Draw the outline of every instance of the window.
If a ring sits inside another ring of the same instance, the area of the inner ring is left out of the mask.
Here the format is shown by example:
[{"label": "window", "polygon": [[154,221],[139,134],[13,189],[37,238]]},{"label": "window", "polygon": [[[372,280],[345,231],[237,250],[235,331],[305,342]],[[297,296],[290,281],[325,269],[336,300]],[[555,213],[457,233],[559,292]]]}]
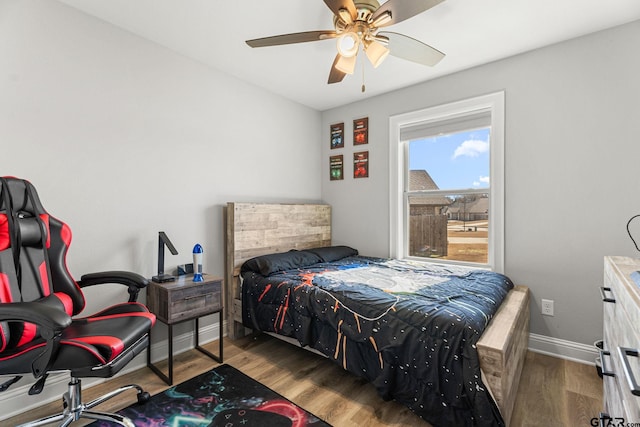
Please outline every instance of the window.
[{"label": "window", "polygon": [[393,257],[452,263],[459,263],[491,268],[496,271],[503,271],[503,244],[504,236],[503,215],[504,185],[503,181],[504,113],[504,93],[503,92],[396,116],[390,118],[391,165],[391,253]]}]

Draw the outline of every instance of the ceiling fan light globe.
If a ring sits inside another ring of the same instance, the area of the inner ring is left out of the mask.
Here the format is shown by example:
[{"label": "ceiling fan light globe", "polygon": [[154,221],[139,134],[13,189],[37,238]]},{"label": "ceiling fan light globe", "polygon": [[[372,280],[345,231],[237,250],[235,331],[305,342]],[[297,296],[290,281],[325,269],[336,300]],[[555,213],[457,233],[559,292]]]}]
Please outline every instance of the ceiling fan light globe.
[{"label": "ceiling fan light globe", "polygon": [[342,57],[355,57],[358,51],[360,40],[357,34],[353,32],[348,32],[343,34],[337,38],[337,47],[338,51]]},{"label": "ceiling fan light globe", "polygon": [[376,41],[372,41],[367,47],[365,51],[366,54],[373,67],[376,68],[383,62],[390,52],[388,48],[382,44]]},{"label": "ceiling fan light globe", "polygon": [[341,56],[336,63],[335,66],[336,69],[346,74],[353,74],[355,69],[356,61],[356,56]]}]

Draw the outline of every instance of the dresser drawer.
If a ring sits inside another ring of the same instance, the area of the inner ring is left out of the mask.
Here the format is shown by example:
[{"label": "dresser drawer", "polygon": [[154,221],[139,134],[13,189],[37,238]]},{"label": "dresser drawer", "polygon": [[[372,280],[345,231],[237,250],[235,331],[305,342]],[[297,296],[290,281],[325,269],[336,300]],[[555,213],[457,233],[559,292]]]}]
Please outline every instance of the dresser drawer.
[{"label": "dresser drawer", "polygon": [[218,311],[222,308],[222,279],[206,275],[203,282],[193,282],[191,276],[182,277],[174,282],[162,283],[151,283],[148,288],[148,299],[147,303],[150,310],[162,321],[169,324],[195,318]]},{"label": "dresser drawer", "polygon": [[[618,364],[614,362],[616,356],[616,342],[609,328],[605,328],[603,340],[603,355],[601,360],[603,373],[603,389],[605,398],[604,403],[604,412],[612,416],[622,417],[624,413],[624,407],[622,401],[622,392],[620,388],[620,381],[623,379],[622,372],[617,368]],[[614,312],[615,306],[611,303],[605,303],[604,308],[605,324],[613,324]]]},{"label": "dresser drawer", "polygon": [[603,377],[604,395],[610,397],[604,401],[604,412],[613,417],[624,417],[624,407],[620,397],[621,393],[618,382],[616,377],[605,376]]},{"label": "dresser drawer", "polygon": [[[640,396],[633,395],[631,386],[629,383],[627,375],[632,375],[637,383],[637,379],[640,378],[640,361],[637,356],[625,355],[621,348],[616,349],[617,356],[616,361],[620,362],[620,374],[618,377],[618,384],[621,391],[622,405],[624,408],[625,420],[640,420]],[[626,363],[631,374],[627,374],[622,366],[622,365]]]}]

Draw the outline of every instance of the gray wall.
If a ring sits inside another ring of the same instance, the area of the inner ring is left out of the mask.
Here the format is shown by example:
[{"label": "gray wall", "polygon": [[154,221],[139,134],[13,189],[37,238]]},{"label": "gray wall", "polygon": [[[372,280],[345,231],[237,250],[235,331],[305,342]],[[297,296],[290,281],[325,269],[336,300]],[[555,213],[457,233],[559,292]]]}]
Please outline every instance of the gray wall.
[{"label": "gray wall", "polygon": [[[389,253],[389,116],[503,90],[506,96],[505,179],[505,271],[516,283],[529,286],[532,292],[531,331],[535,334],[588,345],[602,336],[602,305],[597,287],[602,285],[604,255],[639,255],[626,233],[625,224],[631,216],[640,212],[640,56],[635,54],[640,36],[640,20],[629,24],[506,59],[374,98],[322,112],[322,199],[333,206],[333,225],[334,241],[355,246],[366,254],[386,257]],[[370,150],[370,178],[352,179],[352,153],[362,149]],[[352,119],[369,116],[369,145],[353,147],[351,133]],[[344,149],[329,150],[329,125],[345,121],[346,144]],[[329,181],[329,155],[345,154],[345,181]],[[555,317],[543,317],[540,313],[540,298],[555,300]]]},{"label": "gray wall", "polygon": [[0,174],[28,178],[35,184],[49,211],[69,223],[74,231],[74,241],[69,257],[73,273],[99,268],[130,268],[148,275],[154,272],[158,230],[165,230],[182,256],[166,260],[168,265],[190,261],[193,244],[199,242],[204,246],[206,268],[210,273],[223,274],[222,205],[235,200],[318,200],[320,196],[320,163],[312,160],[320,156],[320,113],[279,97],[186,58],[59,3],[39,0],[24,2],[12,0],[0,2],[0,139],[2,146]]},{"label": "gray wall", "polygon": [[[0,5],[0,175],[12,175],[29,179],[36,187],[49,213],[69,223],[75,236],[68,255],[69,270],[77,277],[86,272],[113,269],[133,270],[149,277],[156,272],[158,231],[165,231],[181,254],[166,257],[167,271],[192,259],[191,251],[195,242],[204,246],[204,271],[221,276],[224,272],[223,205],[230,201],[318,201],[320,197],[320,113],[252,86],[58,3],[47,0],[1,0]],[[17,386],[2,394],[0,418],[55,396],[57,401],[68,379],[60,379],[62,390],[55,391],[56,378],[50,378],[44,394],[30,398]],[[99,296],[100,304],[115,302],[124,291],[116,286],[117,292],[91,288],[89,297]],[[178,325],[189,331],[192,325]]]}]

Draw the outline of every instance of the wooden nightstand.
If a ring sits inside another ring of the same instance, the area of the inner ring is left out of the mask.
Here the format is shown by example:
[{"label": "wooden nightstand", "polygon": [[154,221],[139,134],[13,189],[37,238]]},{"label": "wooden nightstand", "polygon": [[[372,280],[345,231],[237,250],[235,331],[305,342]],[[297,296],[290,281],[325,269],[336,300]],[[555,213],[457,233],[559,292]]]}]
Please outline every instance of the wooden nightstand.
[{"label": "wooden nightstand", "polygon": [[[158,320],[168,326],[168,377],[160,369],[151,362],[151,345],[149,345],[147,353],[147,366],[169,385],[173,385],[173,325],[179,323],[195,319],[195,348],[219,363],[223,362],[223,311],[222,278],[204,274],[202,282],[193,282],[193,275],[178,276],[175,281],[162,283],[150,282],[147,288],[147,305],[150,311],[155,314]],[[199,345],[199,317],[219,312],[219,356],[214,355]]]}]

